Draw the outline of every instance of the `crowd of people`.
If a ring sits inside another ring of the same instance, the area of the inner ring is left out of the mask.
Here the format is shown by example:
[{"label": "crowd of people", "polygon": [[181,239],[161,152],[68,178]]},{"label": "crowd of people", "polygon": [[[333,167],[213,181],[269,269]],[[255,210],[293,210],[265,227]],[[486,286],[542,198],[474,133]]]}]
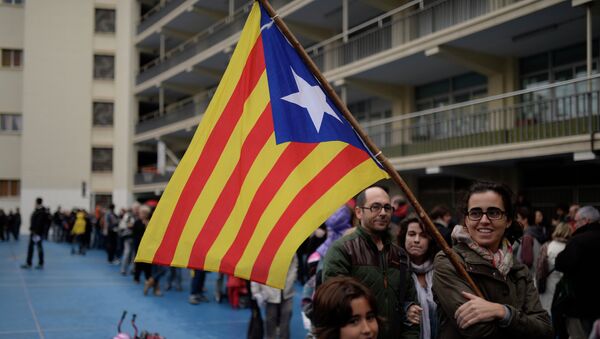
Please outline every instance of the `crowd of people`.
[{"label": "crowd of people", "polygon": [[[377,186],[367,188],[354,199],[342,206],[301,245],[291,263],[284,290],[220,274],[215,289],[215,301],[227,299],[233,308],[252,308],[248,338],[289,338],[292,313],[300,310],[309,338],[600,338],[600,290],[594,268],[600,260],[600,212],[593,206],[559,206],[549,223],[541,211],[533,209],[522,196],[514,201],[510,190],[505,185],[478,181],[468,190],[456,214],[446,206],[435,206],[429,213],[435,229],[429,229],[413,212],[402,196],[390,197],[386,188]],[[44,267],[43,240],[70,243],[70,255],[85,255],[90,248],[106,251],[107,264],[119,266],[121,275],[131,275],[135,283],[143,284],[140,294],[163,296],[162,284],[166,290],[182,291],[182,269],[132,262],[152,213],[151,206],[137,203],[116,213],[114,205],[98,207],[90,214],[83,209],[49,211],[38,197],[31,219],[27,261],[21,268],[32,269],[34,250],[38,250],[38,270]],[[209,301],[204,284],[207,271],[191,270],[189,302],[194,305]],[[3,240],[13,233],[17,211],[10,220],[0,211]],[[294,305],[293,299],[298,281],[303,285],[301,305]],[[445,240],[453,252],[442,251],[435,232]],[[457,266],[461,266],[467,274],[461,273]]]},{"label": "crowd of people", "polygon": [[[339,209],[311,238],[327,238],[312,254],[307,254],[307,272],[315,275],[306,282],[303,309],[310,321],[311,335],[319,339],[344,338],[600,338],[600,291],[593,267],[600,261],[600,252],[596,247],[600,242],[600,214],[594,206],[558,206],[555,214],[547,224],[542,211],[533,209],[522,195],[514,201],[512,193],[505,185],[487,182],[476,182],[469,190],[460,204],[454,220],[452,210],[444,206],[436,206],[429,213],[435,228],[430,230],[410,209],[402,197],[390,197],[386,189],[381,187],[370,187],[357,196],[356,200]],[[437,241],[442,237],[453,250],[448,254]],[[314,246],[309,238],[307,247]],[[457,265],[466,271],[461,273]]]}]

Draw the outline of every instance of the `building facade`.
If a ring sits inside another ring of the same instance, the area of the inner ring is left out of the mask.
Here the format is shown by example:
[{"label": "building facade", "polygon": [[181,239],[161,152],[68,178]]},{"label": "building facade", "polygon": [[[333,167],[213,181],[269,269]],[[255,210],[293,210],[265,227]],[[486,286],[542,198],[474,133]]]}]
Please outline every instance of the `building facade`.
[{"label": "building facade", "polygon": [[[274,7],[377,145],[381,148],[427,208],[442,202],[453,207],[460,191],[476,178],[502,181],[525,194],[534,205],[549,211],[558,202],[600,205],[599,155],[600,145],[600,77],[598,71],[600,48],[600,5],[584,0],[273,0]],[[0,196],[2,206],[30,205],[37,195],[47,196],[53,204],[89,206],[110,200],[122,207],[133,199],[144,200],[158,198],[185,151],[227,65],[252,3],[238,0],[210,0],[66,1],[5,0],[0,10],[0,25],[20,28],[23,32],[0,38],[3,57],[0,79],[0,115],[14,126],[0,132],[0,151],[19,161],[0,162],[0,180],[18,196]],[[114,15],[114,32],[98,31],[98,20]],[[47,11],[65,16],[58,22]],[[4,67],[4,49],[9,59]]]},{"label": "building facade", "polygon": [[139,5],[135,2],[108,0],[3,0],[0,4],[0,47],[2,51],[2,66],[0,70],[0,152],[3,158],[0,162],[0,207],[7,211],[19,207],[26,225],[36,197],[42,197],[46,205],[54,211],[59,205],[69,209],[75,207],[90,209],[97,202],[107,203],[112,201],[125,205],[132,202],[131,189],[133,172],[131,163],[134,98],[130,95],[133,82],[133,66],[137,57],[133,44],[135,21],[139,16]]}]

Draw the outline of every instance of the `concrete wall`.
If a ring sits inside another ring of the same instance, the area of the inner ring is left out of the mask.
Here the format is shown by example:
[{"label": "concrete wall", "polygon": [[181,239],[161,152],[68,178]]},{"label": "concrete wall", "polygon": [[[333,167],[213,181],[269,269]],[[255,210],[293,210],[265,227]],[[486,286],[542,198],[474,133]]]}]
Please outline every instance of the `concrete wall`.
[{"label": "concrete wall", "polygon": [[93,65],[94,5],[91,0],[29,0],[25,2],[24,68],[22,156],[21,160],[22,176],[21,202],[23,219],[26,223],[34,205],[35,197],[43,197],[45,204],[53,209],[60,205],[68,208],[76,206],[89,207],[89,189],[82,193],[82,182],[89,188],[91,163],[92,87]]},{"label": "concrete wall", "polygon": [[124,207],[130,205],[133,201],[132,187],[136,161],[133,149],[134,120],[137,115],[137,102],[132,94],[135,83],[134,72],[137,68],[138,57],[134,47],[134,41],[139,10],[137,1],[118,1],[116,16],[116,25],[117,29],[116,44],[118,52],[116,61],[114,133],[113,166],[113,201],[116,206]]}]

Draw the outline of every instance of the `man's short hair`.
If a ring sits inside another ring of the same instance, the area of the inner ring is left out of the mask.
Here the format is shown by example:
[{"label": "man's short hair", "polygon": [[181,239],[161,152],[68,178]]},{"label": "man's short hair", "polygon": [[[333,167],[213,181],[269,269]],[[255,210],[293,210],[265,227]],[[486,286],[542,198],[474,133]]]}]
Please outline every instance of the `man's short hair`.
[{"label": "man's short hair", "polygon": [[366,202],[366,190],[371,189],[369,188],[377,187],[383,190],[387,193],[389,194],[389,190],[387,187],[378,185],[373,185],[365,189],[359,193],[356,199],[356,206],[359,207],[363,207]]},{"label": "man's short hair", "polygon": [[433,220],[437,220],[435,219],[441,218],[448,214],[451,214],[451,211],[447,206],[443,205],[437,205],[433,207],[433,208],[430,212],[430,218]]},{"label": "man's short hair", "polygon": [[591,206],[586,206],[582,207],[578,210],[577,214],[579,218],[583,218],[587,219],[590,223],[594,223],[600,221],[600,213],[595,207]]},{"label": "man's short hair", "polygon": [[42,205],[43,201],[44,200],[40,197],[39,197],[37,198],[36,199],[36,205]]}]

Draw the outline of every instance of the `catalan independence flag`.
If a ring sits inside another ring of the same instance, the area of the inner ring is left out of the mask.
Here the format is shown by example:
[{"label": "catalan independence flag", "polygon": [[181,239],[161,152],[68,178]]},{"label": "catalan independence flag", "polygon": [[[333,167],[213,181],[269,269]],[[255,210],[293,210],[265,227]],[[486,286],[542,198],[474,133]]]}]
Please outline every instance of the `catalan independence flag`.
[{"label": "catalan independence flag", "polygon": [[283,289],[288,267],[296,250],[303,241],[338,208],[365,187],[387,176],[342,115],[261,5],[255,2],[229,65],[186,152],[166,188],[141,242],[136,261],[222,272]]}]

